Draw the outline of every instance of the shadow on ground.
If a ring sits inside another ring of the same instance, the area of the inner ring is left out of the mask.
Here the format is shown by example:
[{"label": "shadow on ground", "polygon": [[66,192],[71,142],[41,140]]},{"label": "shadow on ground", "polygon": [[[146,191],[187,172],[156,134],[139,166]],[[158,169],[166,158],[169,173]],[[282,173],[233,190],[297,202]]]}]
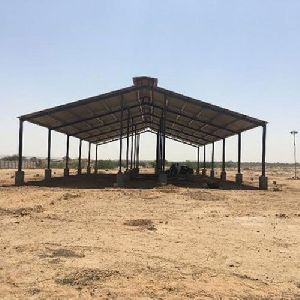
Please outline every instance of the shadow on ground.
[{"label": "shadow on ground", "polygon": [[[112,188],[116,186],[116,174],[83,174],[81,175],[73,175],[66,177],[55,177],[48,181],[43,180],[41,181],[29,181],[24,184],[28,186],[41,186],[63,188],[92,189],[97,189]],[[241,190],[257,190],[258,188],[248,185],[238,185],[231,181],[221,182],[220,179],[214,178],[213,179],[206,176],[196,175],[192,175],[188,177],[168,178],[168,185],[180,187],[197,188],[202,188],[221,189],[228,190],[232,189]],[[153,174],[139,174],[138,176],[128,182],[125,186],[125,188],[136,189],[151,189],[159,186],[157,176]]]}]

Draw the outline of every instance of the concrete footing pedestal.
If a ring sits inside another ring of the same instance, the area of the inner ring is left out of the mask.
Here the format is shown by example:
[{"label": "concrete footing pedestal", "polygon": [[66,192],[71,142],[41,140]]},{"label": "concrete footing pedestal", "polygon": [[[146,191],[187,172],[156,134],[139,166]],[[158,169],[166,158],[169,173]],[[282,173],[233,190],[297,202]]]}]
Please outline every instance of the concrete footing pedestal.
[{"label": "concrete footing pedestal", "polygon": [[268,177],[264,176],[260,176],[259,179],[259,189],[262,190],[267,190],[268,188]]},{"label": "concrete footing pedestal", "polygon": [[126,184],[130,181],[131,177],[129,173],[127,172],[123,173],[124,184],[125,183]]},{"label": "concrete footing pedestal", "polygon": [[202,175],[205,176],[206,176],[207,172],[207,169],[203,168],[205,169],[202,169]]},{"label": "concrete footing pedestal", "polygon": [[20,186],[24,184],[24,171],[16,171],[15,174],[15,184],[16,186]]},{"label": "concrete footing pedestal", "polygon": [[167,174],[161,173],[159,174],[158,175],[158,181],[160,185],[167,185],[168,179],[168,178]]},{"label": "concrete footing pedestal", "polygon": [[45,180],[47,181],[51,180],[52,174],[52,170],[50,169],[45,169]]},{"label": "concrete footing pedestal", "polygon": [[210,170],[210,177],[213,178],[215,174],[214,170]]},{"label": "concrete footing pedestal", "polygon": [[91,167],[87,167],[87,174],[91,174]]},{"label": "concrete footing pedestal", "polygon": [[64,174],[65,178],[67,176],[69,176],[69,168],[64,168]]},{"label": "concrete footing pedestal", "polygon": [[98,173],[98,169],[96,167],[94,170],[94,174],[97,174]]},{"label": "concrete footing pedestal", "polygon": [[123,173],[118,173],[117,176],[117,183],[116,181],[117,187],[124,187],[126,180],[126,175],[125,177]]},{"label": "concrete footing pedestal", "polygon": [[79,167],[77,170],[77,174],[80,175],[82,174],[82,171]]},{"label": "concrete footing pedestal", "polygon": [[238,183],[239,185],[243,183],[243,174],[241,173],[237,173],[235,177],[235,181],[237,185]]},{"label": "concrete footing pedestal", "polygon": [[222,182],[223,181],[226,181],[226,173],[227,172],[223,171],[222,170],[220,178]]}]

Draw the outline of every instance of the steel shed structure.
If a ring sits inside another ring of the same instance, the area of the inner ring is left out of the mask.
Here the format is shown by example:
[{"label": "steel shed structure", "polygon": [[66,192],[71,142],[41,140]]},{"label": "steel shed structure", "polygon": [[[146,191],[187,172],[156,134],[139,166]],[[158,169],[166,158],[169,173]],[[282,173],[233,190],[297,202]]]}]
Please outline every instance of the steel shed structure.
[{"label": "steel shed structure", "polygon": [[[21,169],[22,163],[23,122],[27,121],[48,128],[48,167],[46,171],[46,177],[51,177],[50,163],[51,151],[51,132],[56,131],[67,135],[67,157],[68,159],[69,139],[70,135],[80,140],[79,152],[81,152],[81,142],[86,141],[90,144],[101,144],[120,139],[120,174],[121,170],[121,163],[122,141],[126,136],[127,140],[126,163],[129,170],[129,141],[130,135],[133,143],[133,136],[138,137],[141,132],[151,131],[157,134],[157,167],[157,172],[163,172],[165,167],[165,138],[167,137],[198,147],[198,155],[199,148],[223,139],[223,179],[226,179],[225,166],[225,138],[235,135],[239,138],[238,173],[240,175],[241,143],[241,132],[260,126],[263,128],[262,143],[262,175],[260,179],[260,188],[267,189],[267,179],[265,175],[265,154],[266,126],[267,122],[217,106],[159,87],[157,79],[145,76],[133,78],[133,85],[129,87],[44,110],[20,116],[19,145],[19,167],[16,176],[16,184],[22,184],[24,180],[24,173]],[[66,165],[65,175],[68,175],[68,165]],[[138,143],[132,147],[137,151]],[[237,181],[241,181],[241,176],[237,175]],[[79,174],[82,167],[79,165]]]}]

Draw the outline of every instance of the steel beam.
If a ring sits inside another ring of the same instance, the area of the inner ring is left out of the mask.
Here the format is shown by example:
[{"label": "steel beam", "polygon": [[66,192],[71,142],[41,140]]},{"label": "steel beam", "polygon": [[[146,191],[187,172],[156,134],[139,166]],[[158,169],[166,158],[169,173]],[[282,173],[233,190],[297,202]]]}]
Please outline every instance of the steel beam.
[{"label": "steel beam", "polygon": [[[166,133],[166,138],[167,138],[174,141],[184,144],[194,147],[198,147],[198,145],[196,145],[192,142],[184,139],[180,139],[175,137],[170,136],[167,134]],[[148,129],[142,132],[143,133],[149,132],[154,134],[157,135],[157,131],[156,131],[152,129]]]},{"label": "steel beam", "polygon": [[[95,137],[100,138],[101,138],[102,135],[109,134],[111,133],[120,130],[117,128],[112,130],[111,130],[87,136],[88,137],[84,137],[84,139],[88,140]],[[204,138],[200,136],[192,135],[189,132],[189,136],[195,139],[195,138],[202,141],[211,143],[211,141]],[[196,131],[195,128],[190,127],[177,123],[175,124],[179,126],[182,128],[186,129],[190,131],[192,130]],[[171,128],[173,127],[166,126],[166,129],[176,131],[180,133],[182,132],[184,132],[177,129]],[[144,122],[142,121],[135,124],[138,124],[136,125],[144,124]],[[153,117],[160,120],[160,117],[153,115]],[[167,122],[171,122],[170,120],[166,119]],[[154,122],[153,124],[155,124]],[[219,136],[218,138],[220,138]],[[93,140],[92,141],[93,143]]]},{"label": "steel beam", "polygon": [[[171,128],[167,126],[165,126],[165,129],[170,130],[168,131],[173,131],[179,134],[183,134],[188,137],[193,139],[194,138],[198,138],[184,131],[176,130],[178,129]],[[159,125],[157,124],[156,124],[157,126]],[[195,141],[194,143],[196,144]],[[155,124],[154,122],[153,124]],[[172,134],[171,132],[170,134]]]},{"label": "steel beam", "polygon": [[49,115],[52,113],[58,112],[65,111],[68,109],[74,108],[93,103],[109,99],[109,98],[122,95],[127,94],[138,89],[145,88],[146,86],[137,87],[135,86],[131,86],[129,87],[123,88],[118,90],[106,93],[101,95],[95,96],[85,99],[62,105],[34,113],[29,114],[21,116],[20,118],[24,121],[30,121],[31,119],[38,118],[45,115]]},{"label": "steel beam", "polygon": [[[103,124],[100,127],[99,125],[91,127],[91,128],[86,129],[74,132],[70,135],[75,136],[79,134],[85,133],[96,130],[100,128],[102,129],[106,127],[110,127],[110,126],[118,124],[115,122],[117,121],[112,121],[114,122],[111,122]],[[136,119],[137,118],[141,118],[140,114],[138,114],[131,117],[132,118]],[[123,121],[127,121],[127,118],[123,118]],[[129,109],[126,110],[129,111]]]},{"label": "steel beam", "polygon": [[[84,118],[74,121],[70,122],[57,126],[50,128],[53,130],[61,129],[61,128],[70,126],[74,125],[78,123],[84,122],[95,119],[103,117],[117,113],[122,111],[122,108],[120,108],[112,111],[100,114],[97,114],[91,117],[88,117]],[[134,105],[125,107],[123,108],[127,109],[130,109],[134,108],[139,107],[139,104]]]},{"label": "steel beam", "polygon": [[[100,146],[101,145],[102,145],[117,141],[119,140],[119,137],[115,138],[111,138],[99,143],[96,144]],[[141,134],[144,133],[151,132],[153,132],[148,129],[144,129],[142,130],[137,131]]]},{"label": "steel beam", "polygon": [[[200,144],[196,144],[195,141],[193,141],[185,137],[183,138],[179,136],[175,135],[177,134],[171,133],[172,134],[167,133],[166,136],[167,138],[172,139],[171,137],[173,136],[175,140],[176,141],[184,143],[182,144],[186,144],[196,147]],[[158,127],[154,129],[153,130],[153,131],[158,130],[159,132],[159,125],[155,123],[151,124],[156,126],[155,127]],[[151,126],[153,127],[155,126]],[[179,130],[178,132],[180,132]]]},{"label": "steel beam", "polygon": [[[197,119],[182,112],[178,112],[172,109],[168,108],[167,111],[169,113],[176,114],[174,115],[179,115],[186,118],[203,123],[203,125],[209,125],[213,127],[227,131],[231,133],[232,134],[236,134],[237,132],[212,123],[211,122],[203,121],[199,119]],[[155,108],[162,109],[164,108],[160,106],[152,104]],[[206,133],[208,136],[210,133],[203,132]]]},{"label": "steel beam", "polygon": [[171,97],[190,102],[195,105],[199,105],[199,101],[201,107],[206,108],[213,111],[218,112],[229,115],[241,120],[245,120],[258,126],[261,125],[262,127],[265,123],[265,121],[263,121],[244,115],[242,115],[233,111],[228,110],[218,106],[214,105],[186,96],[177,93],[160,87],[154,87],[155,91],[164,95],[171,96]]},{"label": "steel beam", "polygon": [[[99,134],[94,135],[84,138],[88,140],[89,140],[94,143],[95,142],[100,138],[105,134],[105,135],[110,134],[114,132],[118,132],[122,129],[122,133],[124,129],[126,129],[127,126],[126,124],[126,128],[125,126],[122,126],[122,128],[115,128],[115,129],[105,132],[101,132],[103,133],[99,135]],[[136,125],[140,125],[145,123],[142,121],[140,122],[135,123]],[[97,137],[97,140],[96,139]]]},{"label": "steel beam", "polygon": [[[196,128],[182,124],[170,119],[166,118],[166,121],[175,124],[177,126],[179,126],[189,130],[191,130],[204,134],[204,135],[214,137],[212,138],[222,139],[222,137],[214,134],[209,133],[199,129],[200,128]],[[213,142],[210,140],[208,140],[204,137],[202,137],[200,138],[209,143]],[[160,117],[154,114],[153,113],[153,117],[157,118],[159,119]],[[193,117],[188,117],[191,118],[194,120],[198,120]],[[161,107],[160,109],[162,109]],[[174,112],[173,114],[175,114]],[[178,114],[180,114],[179,112]],[[186,118],[188,118],[187,116]]]}]

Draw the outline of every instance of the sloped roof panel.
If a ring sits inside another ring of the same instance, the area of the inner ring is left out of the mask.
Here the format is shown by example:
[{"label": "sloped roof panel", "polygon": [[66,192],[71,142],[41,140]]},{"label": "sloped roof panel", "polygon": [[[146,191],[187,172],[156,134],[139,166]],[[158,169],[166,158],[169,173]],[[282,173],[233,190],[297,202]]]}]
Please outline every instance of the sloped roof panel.
[{"label": "sloped roof panel", "polygon": [[[112,140],[120,136],[122,127],[124,137],[126,131],[128,118],[136,125],[137,131],[142,131],[148,128],[153,131],[158,131],[161,117],[165,113],[166,135],[196,145],[204,145],[265,124],[266,122],[189,97],[157,86],[157,79],[145,76],[133,78],[135,85],[122,89],[44,110],[21,116],[21,119],[89,142],[96,143]],[[123,108],[123,121],[121,125],[122,106]]]}]

